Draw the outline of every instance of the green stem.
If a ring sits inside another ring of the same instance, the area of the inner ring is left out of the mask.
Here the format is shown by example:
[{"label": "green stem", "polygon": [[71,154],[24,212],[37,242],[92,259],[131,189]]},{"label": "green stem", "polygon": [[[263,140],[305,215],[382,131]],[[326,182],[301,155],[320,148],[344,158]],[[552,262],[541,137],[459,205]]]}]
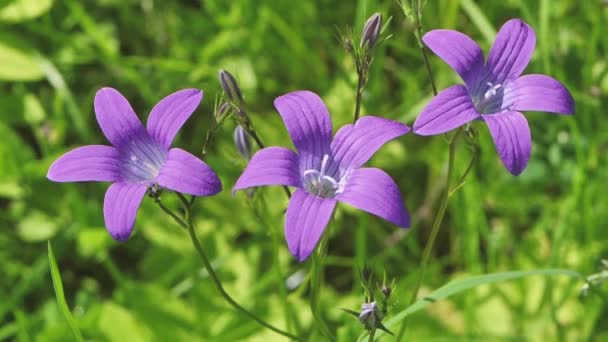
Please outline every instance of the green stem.
[{"label": "green stem", "polygon": [[355,123],[359,118],[362,99],[362,95],[364,83],[364,75],[362,75],[362,71],[358,71],[358,80],[356,98],[356,104],[353,123]]},{"label": "green stem", "polygon": [[[183,220],[178,217],[169,210],[164,211],[168,213],[175,219],[177,223],[187,230],[194,246],[202,261],[204,266],[218,291],[224,299],[227,302],[237,310],[254,320],[264,327],[293,340],[301,341],[298,337],[273,326],[246,309],[239,304],[227,293],[213,268],[197,237],[193,222],[192,223],[190,212],[191,208],[189,202],[182,194],[178,193],[178,196],[185,206],[185,220]],[[157,202],[163,209],[164,205],[158,199]]]},{"label": "green stem", "polygon": [[312,258],[310,288],[310,304],[315,323],[326,337],[331,341],[335,341],[335,338],[323,319],[319,306],[320,302],[320,287],[322,282],[323,272],[323,266],[322,259],[325,254],[327,244],[326,243],[325,238],[322,238],[316,251],[313,252]]},{"label": "green stem", "polygon": [[375,333],[376,333],[376,329],[372,329],[370,332],[368,339],[368,342],[372,342],[374,341]]},{"label": "green stem", "polygon": [[[428,263],[446,211],[450,193],[450,185],[452,181],[455,157],[456,143],[462,129],[458,129],[454,136],[449,141],[449,155],[447,175],[446,185],[441,200],[440,206],[435,216],[432,227],[429,239],[424,249],[419,271],[419,275],[413,292],[408,305],[409,307],[415,302],[422,284]],[[406,330],[408,319],[406,318],[402,324],[396,339],[397,341],[401,340]]]}]

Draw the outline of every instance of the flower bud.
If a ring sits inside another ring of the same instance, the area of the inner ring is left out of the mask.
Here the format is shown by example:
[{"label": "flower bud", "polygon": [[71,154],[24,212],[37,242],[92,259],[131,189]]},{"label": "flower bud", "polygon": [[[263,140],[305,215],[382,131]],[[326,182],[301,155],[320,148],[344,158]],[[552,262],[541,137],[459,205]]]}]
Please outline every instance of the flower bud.
[{"label": "flower bud", "polygon": [[386,285],[383,285],[381,289],[381,291],[385,298],[389,298],[392,293],[392,288]]},{"label": "flower bud", "polygon": [[368,330],[375,329],[378,327],[382,319],[382,314],[379,310],[376,302],[374,301],[369,303],[363,303],[361,307],[361,311],[359,315],[359,320]]},{"label": "flower bud", "polygon": [[233,137],[237,150],[242,157],[247,160],[251,157],[252,147],[250,137],[245,130],[241,125],[237,125],[234,131]]},{"label": "flower bud", "polygon": [[227,114],[230,109],[230,105],[228,103],[224,102],[218,108],[215,114],[216,121],[221,121],[226,114]]},{"label": "flower bud", "polygon": [[221,87],[230,101],[240,106],[244,105],[244,101],[239,87],[235,79],[227,70],[221,69],[218,74]]},{"label": "flower bud", "polygon": [[367,48],[371,49],[374,45],[378,37],[379,37],[382,23],[382,18],[379,13],[375,13],[367,19],[362,31],[361,39],[360,43],[360,47],[365,48],[367,44]]}]

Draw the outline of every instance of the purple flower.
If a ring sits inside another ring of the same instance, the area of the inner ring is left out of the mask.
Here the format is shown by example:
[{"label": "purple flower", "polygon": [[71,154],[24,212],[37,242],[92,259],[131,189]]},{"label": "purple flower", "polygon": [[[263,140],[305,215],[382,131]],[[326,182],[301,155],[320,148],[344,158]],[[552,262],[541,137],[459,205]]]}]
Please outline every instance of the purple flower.
[{"label": "purple flower", "polygon": [[198,106],[203,96],[202,91],[195,89],[187,89],[176,92],[162,99],[151,111],[146,128],[141,123],[129,103],[117,90],[110,88],[103,88],[96,93],[94,104],[97,120],[104,134],[113,146],[97,145],[90,145],[77,148],[63,155],[50,166],[47,176],[50,180],[58,182],[105,181],[113,183],[106,192],[104,203],[104,218],[106,227],[114,239],[124,241],[128,239],[132,231],[138,208],[147,190],[158,186],[179,192],[199,196],[208,196],[218,193],[221,189],[220,180],[210,167],[193,155],[179,148],[169,148],[177,132]]},{"label": "purple flower", "polygon": [[409,227],[409,217],[398,188],[390,176],[380,169],[360,167],[386,142],[407,133],[410,129],[401,123],[381,118],[368,116],[360,119],[354,124],[344,126],[331,139],[332,129],[331,120],[326,106],[316,94],[308,91],[297,91],[278,97],[274,103],[286,126],[297,152],[281,147],[264,148],[255,154],[234,187],[233,191],[261,185],[281,185],[297,187],[289,203],[285,218],[285,235],[290,252],[301,262],[311,254],[330,219],[338,200],[378,216],[400,227]]},{"label": "purple flower", "polygon": [[520,19],[513,19],[506,22],[500,30],[485,62],[483,53],[478,45],[467,36],[459,32],[450,30],[433,30],[424,35],[423,40],[428,47],[454,69],[464,81],[466,85],[454,85],[444,90],[433,99],[422,112],[414,123],[414,132],[420,135],[434,135],[444,133],[474,120],[483,119],[487,124],[503,164],[514,175],[518,175],[526,168],[531,152],[531,133],[526,119],[519,111],[544,111],[562,114],[570,114],[574,112],[574,101],[568,90],[558,81],[546,75],[534,74],[519,77],[528,64],[535,47],[536,40],[534,30]]}]

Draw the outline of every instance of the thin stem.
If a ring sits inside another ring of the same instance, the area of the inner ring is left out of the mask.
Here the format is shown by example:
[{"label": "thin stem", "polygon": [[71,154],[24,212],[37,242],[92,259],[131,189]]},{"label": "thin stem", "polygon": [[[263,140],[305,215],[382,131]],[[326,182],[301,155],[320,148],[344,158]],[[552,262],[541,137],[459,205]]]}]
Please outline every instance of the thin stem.
[{"label": "thin stem", "polygon": [[[191,219],[189,202],[183,195],[178,193],[178,196],[185,206],[185,221],[178,218],[176,221],[187,230],[194,246],[202,261],[204,266],[218,291],[227,302],[239,311],[257,322],[264,327],[293,340],[301,341],[298,337],[273,326],[246,309],[239,304],[227,293],[218,277],[200,243],[196,235],[194,225]],[[157,202],[162,208],[163,206],[159,199]]]},{"label": "thin stem", "polygon": [[331,341],[335,341],[335,338],[326,324],[323,319],[320,311],[319,304],[320,304],[319,297],[323,274],[323,264],[322,259],[325,254],[326,246],[325,238],[322,238],[316,251],[313,252],[312,258],[310,288],[310,304],[315,323],[320,329],[323,334]]},{"label": "thin stem", "polygon": [[368,342],[372,342],[374,341],[375,333],[376,333],[376,329],[372,329],[370,332],[368,339]]},{"label": "thin stem", "polygon": [[[411,306],[416,300],[423,281],[427,266],[442,222],[446,211],[450,192],[450,185],[452,181],[455,157],[456,143],[462,129],[458,129],[454,136],[449,141],[449,155],[447,175],[446,185],[441,200],[440,206],[434,219],[429,239],[424,249],[419,271],[419,275],[413,293],[407,306]],[[397,341],[401,340],[406,330],[408,319],[406,318],[403,323],[397,336]]]},{"label": "thin stem", "polygon": [[472,169],[477,159],[479,151],[479,147],[476,145],[472,145],[472,153],[470,161],[465,171],[461,176],[456,184],[449,194],[450,197],[465,184],[465,180],[468,175]]},{"label": "thin stem", "polygon": [[427,71],[433,92],[435,96],[438,94],[437,88],[434,79],[428,56],[426,50],[422,41],[422,36],[423,34],[421,20],[422,5],[420,0],[412,0],[412,10],[415,20],[416,30],[415,35],[417,39],[418,44],[421,50],[425,67]]},{"label": "thin stem", "polygon": [[364,75],[362,75],[362,71],[361,71],[359,72],[358,73],[358,80],[356,98],[356,103],[354,117],[353,123],[357,121],[359,118],[362,99],[362,95],[364,83]]},{"label": "thin stem", "polygon": [[168,208],[162,203],[159,197],[158,197],[154,199],[156,200],[155,201],[159,206],[160,208],[171,217],[181,226],[185,228],[187,227],[186,223],[179,217]]}]

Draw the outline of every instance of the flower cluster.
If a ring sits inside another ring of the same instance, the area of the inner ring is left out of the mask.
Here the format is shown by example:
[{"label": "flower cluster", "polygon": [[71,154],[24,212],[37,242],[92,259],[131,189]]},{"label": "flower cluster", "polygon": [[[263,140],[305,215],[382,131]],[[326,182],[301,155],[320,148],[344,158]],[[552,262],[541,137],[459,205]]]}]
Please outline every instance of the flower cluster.
[{"label": "flower cluster", "polygon": [[[288,131],[296,151],[281,147],[262,148],[250,158],[252,151],[249,135],[254,133],[243,109],[244,99],[233,76],[225,71],[220,71],[220,82],[231,104],[239,109],[240,124],[234,132],[234,139],[239,152],[249,163],[233,187],[233,191],[268,185],[278,185],[297,188],[290,199],[285,216],[285,235],[289,251],[301,262],[310,256],[329,223],[338,202],[342,202],[377,216],[399,227],[409,227],[410,219],[398,186],[384,170],[363,166],[384,144],[409,132],[409,128],[402,123],[374,116],[365,116],[338,130],[332,138],[332,124],[328,110],[319,96],[309,91],[295,91],[279,97],[273,102]],[[59,182],[102,181],[113,183],[106,193],[103,210],[106,227],[113,238],[124,242],[131,234],[139,205],[147,192],[154,196],[164,189],[196,196],[216,195],[221,189],[220,180],[213,170],[199,158],[179,148],[170,148],[174,137],[202,100],[202,90],[186,89],[167,96],[152,109],[145,129],[125,98],[113,88],[103,88],[96,93],[94,104],[96,117],[103,132],[112,146],[94,145],[77,148],[63,155],[50,166],[47,178]],[[464,34],[450,30],[434,30],[423,36],[424,43],[458,73],[466,84],[451,86],[440,93],[423,109],[413,125],[414,132],[422,136],[445,133],[476,120],[482,120],[487,124],[502,162],[512,174],[518,175],[525,169],[531,153],[531,133],[522,111],[545,111],[564,114],[574,113],[574,102],[569,92],[559,81],[544,75],[521,75],[531,58],[535,45],[535,32],[522,20],[514,19],[504,24],[500,30],[486,60],[479,46]],[[360,45],[371,49],[377,42],[381,26],[381,16],[375,15],[366,24]],[[375,310],[371,306],[362,308],[360,319],[370,316]],[[225,103],[220,116],[229,111]]]}]

